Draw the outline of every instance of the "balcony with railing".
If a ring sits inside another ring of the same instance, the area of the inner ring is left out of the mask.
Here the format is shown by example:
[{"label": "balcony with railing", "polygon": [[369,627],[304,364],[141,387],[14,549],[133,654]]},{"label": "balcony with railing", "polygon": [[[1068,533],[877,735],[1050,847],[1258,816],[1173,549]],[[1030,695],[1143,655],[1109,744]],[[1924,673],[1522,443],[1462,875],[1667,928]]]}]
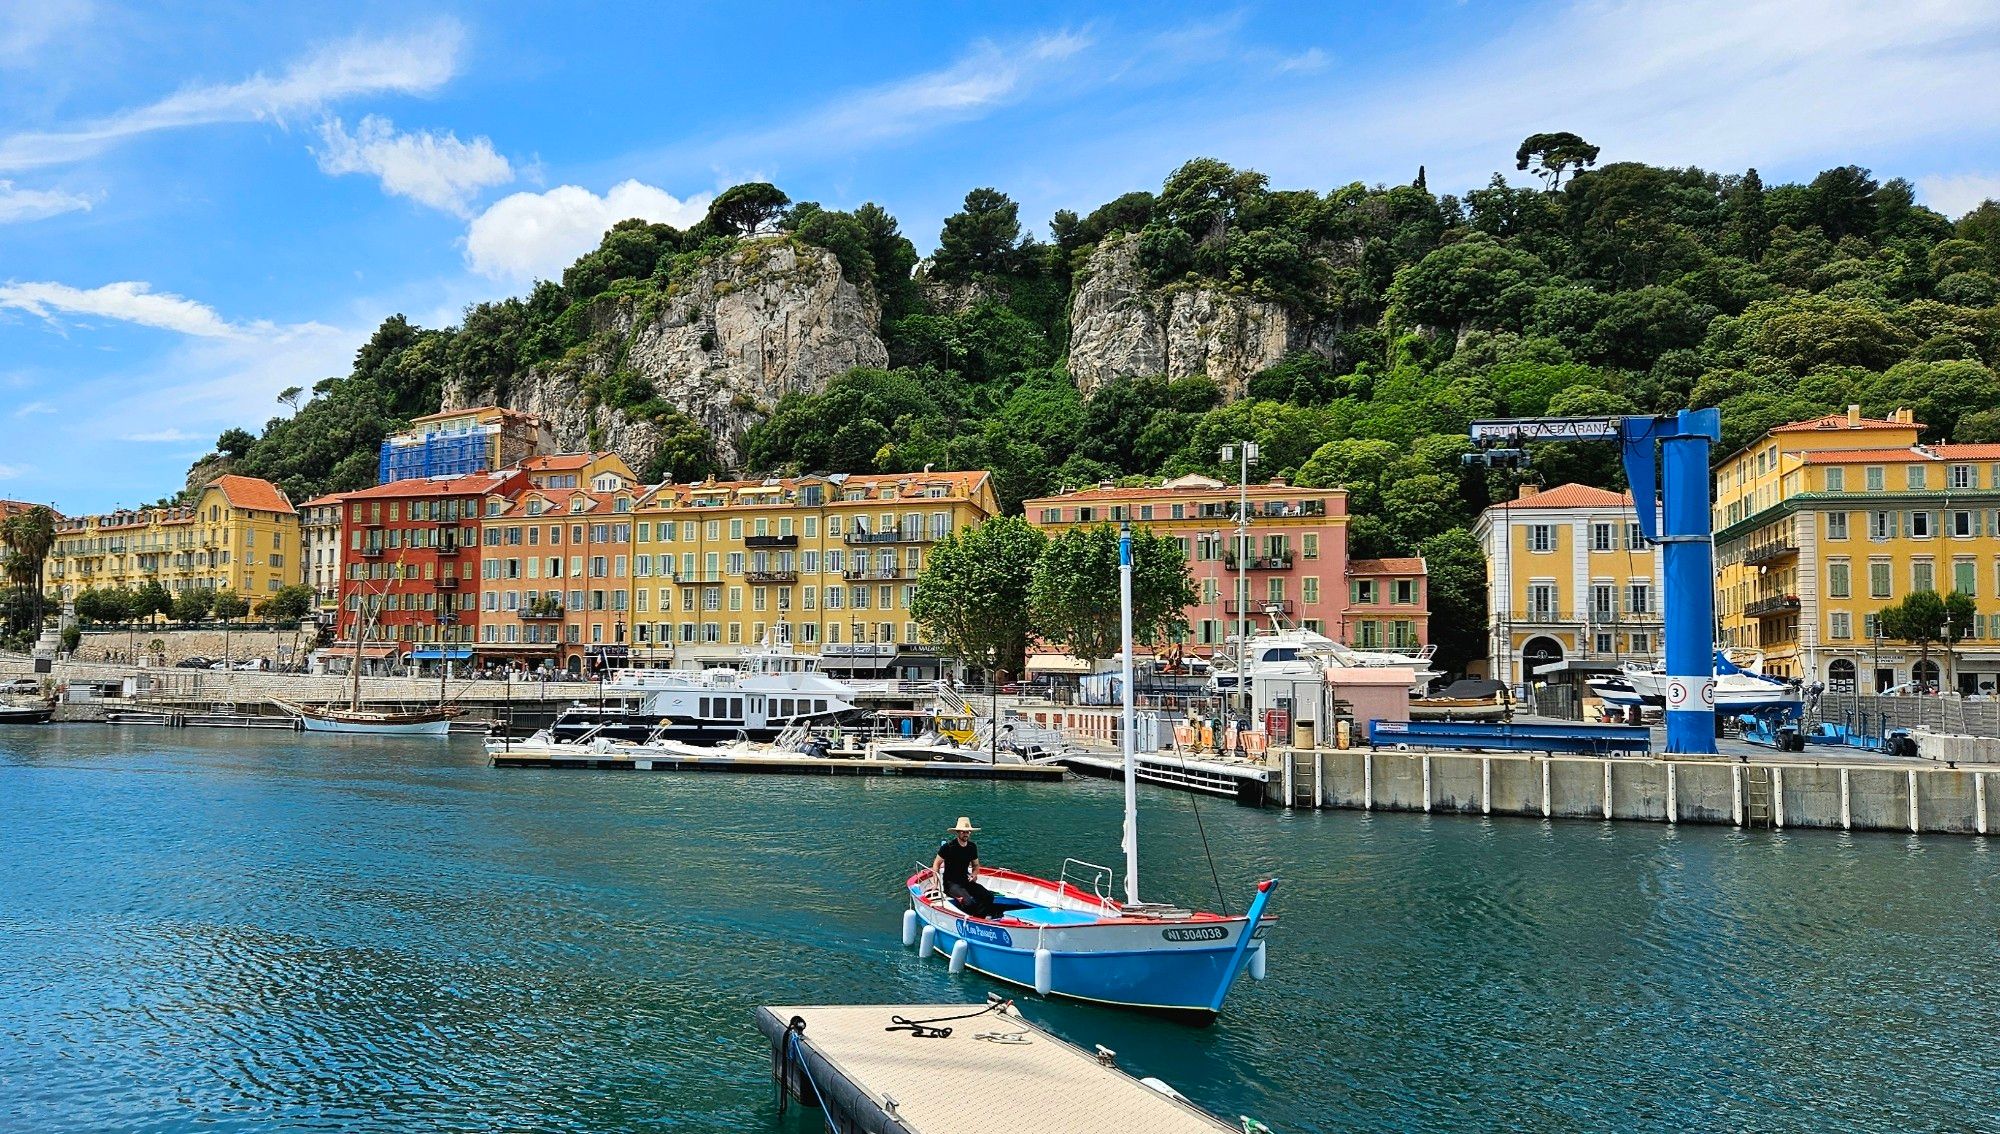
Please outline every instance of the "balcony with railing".
[{"label": "balcony with railing", "polygon": [[724,581],[723,577],[717,574],[709,573],[681,573],[677,572],[672,576],[673,582],[683,585],[708,585],[719,584]]},{"label": "balcony with railing", "polygon": [[365,545],[356,553],[363,558],[369,559],[380,558],[386,549],[380,545]]},{"label": "balcony with railing", "polygon": [[789,570],[753,570],[746,572],[745,580],[752,585],[789,585],[797,582],[798,572]]},{"label": "balcony with railing", "polygon": [[457,557],[462,549],[456,541],[446,541],[438,544],[434,549],[437,555],[444,557]]},{"label": "balcony with railing", "polygon": [[915,573],[895,567],[886,567],[854,568],[850,567],[842,572],[844,578],[850,581],[877,580],[882,581],[892,581],[904,578],[914,578]]},{"label": "balcony with railing", "polygon": [[1777,617],[1798,612],[1802,604],[1797,595],[1775,595],[1751,601],[1744,607],[1745,616],[1753,618]]},{"label": "balcony with railing", "polygon": [[531,621],[554,621],[561,620],[564,615],[564,608],[559,604],[539,604],[523,607],[518,613],[521,619]]},{"label": "balcony with railing", "polygon": [[916,542],[920,537],[919,533],[905,533],[897,528],[885,531],[848,531],[844,537],[846,544],[855,545],[886,544],[902,542]]},{"label": "balcony with railing", "polygon": [[[1262,571],[1266,570],[1277,571],[1290,570],[1293,564],[1293,556],[1288,554],[1252,557],[1243,561],[1243,570]],[[1234,552],[1226,552],[1224,556],[1224,565],[1227,570],[1237,570],[1239,558]]]},{"label": "balcony with railing", "polygon": [[753,535],[744,537],[745,548],[754,549],[788,549],[797,547],[800,538],[796,535]]},{"label": "balcony with railing", "polygon": [[444,576],[435,580],[436,588],[442,590],[457,590],[460,585],[460,579],[455,576]]},{"label": "balcony with railing", "polygon": [[1744,552],[1743,563],[1747,566],[1754,566],[1773,562],[1796,555],[1799,549],[1795,543],[1789,540],[1779,540],[1748,549]]}]

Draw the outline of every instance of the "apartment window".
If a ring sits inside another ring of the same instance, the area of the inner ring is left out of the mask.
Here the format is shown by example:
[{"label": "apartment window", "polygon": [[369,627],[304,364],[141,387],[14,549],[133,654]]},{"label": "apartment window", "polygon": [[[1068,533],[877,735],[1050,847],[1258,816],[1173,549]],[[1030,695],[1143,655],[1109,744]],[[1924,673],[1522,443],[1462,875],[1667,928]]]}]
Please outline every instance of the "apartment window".
[{"label": "apartment window", "polygon": [[1894,513],[1886,511],[1869,512],[1869,539],[1879,541],[1890,539],[1895,533]]},{"label": "apartment window", "polygon": [[1886,561],[1873,561],[1869,564],[1870,584],[1870,596],[1874,598],[1888,598],[1891,594],[1891,564]]},{"label": "apartment window", "polygon": [[1410,579],[1395,580],[1392,584],[1392,603],[1402,605],[1414,605],[1418,600],[1418,581]]},{"label": "apartment window", "polygon": [[1315,533],[1304,533],[1301,538],[1302,557],[1306,559],[1317,559],[1319,555],[1319,535]]},{"label": "apartment window", "polygon": [[1630,635],[1630,640],[1632,652],[1643,655],[1650,654],[1652,650],[1650,633],[1635,633]]},{"label": "apartment window", "polygon": [[1935,590],[1934,566],[1933,561],[1926,559],[1912,561],[1911,570],[1911,587],[1913,591],[1924,591]]},{"label": "apartment window", "polygon": [[1546,582],[1530,583],[1528,595],[1529,599],[1530,616],[1534,621],[1555,621],[1558,606],[1557,589],[1554,583]]},{"label": "apartment window", "polygon": [[1636,522],[1626,524],[1626,550],[1631,551],[1644,550],[1646,545],[1640,527]]},{"label": "apartment window", "polygon": [[1651,608],[1651,584],[1646,582],[1630,583],[1628,591],[1630,612],[1636,615],[1652,613]]},{"label": "apartment window", "polygon": [[1606,552],[1614,550],[1614,529],[1611,523],[1592,523],[1591,528],[1591,551]]},{"label": "apartment window", "polygon": [[1969,465],[1955,465],[1950,467],[1948,475],[1948,484],[1951,489],[1956,490],[1973,489],[1977,487],[1976,467]]},{"label": "apartment window", "polygon": [[1829,637],[1838,640],[1850,639],[1852,635],[1851,616],[1848,612],[1834,612],[1829,615]]},{"label": "apartment window", "polygon": [[1975,513],[1964,510],[1956,510],[1950,513],[1950,535],[1955,538],[1969,538],[1977,535],[1977,523]]},{"label": "apartment window", "polygon": [[1615,585],[1610,583],[1598,583],[1591,586],[1591,620],[1601,622],[1613,620],[1617,613]]},{"label": "apartment window", "polygon": [[1848,538],[1848,512],[1830,512],[1825,515],[1825,523],[1827,538],[1831,540],[1844,540]]},{"label": "apartment window", "polygon": [[1882,492],[1885,487],[1885,469],[1880,466],[1870,466],[1865,469],[1865,480],[1866,490],[1872,492]]},{"label": "apartment window", "polygon": [[[1320,579],[1316,576],[1307,576],[1302,579],[1302,601],[1308,605],[1317,604],[1320,600]],[[1214,580],[1205,580],[1212,584]]]},{"label": "apartment window", "polygon": [[1837,560],[1829,563],[1828,570],[1828,584],[1829,596],[1835,598],[1851,598],[1851,565],[1846,561]]},{"label": "apartment window", "polygon": [[1367,579],[1351,581],[1351,604],[1356,605],[1372,605],[1377,601],[1376,592],[1376,581]]},{"label": "apartment window", "polygon": [[1544,524],[1530,525],[1529,534],[1529,543],[1531,552],[1545,553],[1553,550],[1554,543],[1552,526]]},{"label": "apartment window", "polygon": [[1910,513],[1910,534],[1912,538],[1928,539],[1932,536],[1933,514],[1928,511],[1915,511]]},{"label": "apartment window", "polygon": [[1871,639],[1882,637],[1880,618],[1878,614],[1871,613],[1864,615],[1863,635]]},{"label": "apartment window", "polygon": [[1601,632],[1594,635],[1594,648],[1597,653],[1606,654],[1613,652],[1613,634],[1606,632]]},{"label": "apartment window", "polygon": [[1045,508],[1041,510],[1041,522],[1045,524],[1054,524],[1060,522],[1060,508]]},{"label": "apartment window", "polygon": [[1825,472],[1825,490],[1831,492],[1845,491],[1845,469],[1840,467],[1828,467]]},{"label": "apartment window", "polygon": [[1955,560],[1953,564],[1953,590],[1970,598],[1976,595],[1976,566],[1972,560]]}]

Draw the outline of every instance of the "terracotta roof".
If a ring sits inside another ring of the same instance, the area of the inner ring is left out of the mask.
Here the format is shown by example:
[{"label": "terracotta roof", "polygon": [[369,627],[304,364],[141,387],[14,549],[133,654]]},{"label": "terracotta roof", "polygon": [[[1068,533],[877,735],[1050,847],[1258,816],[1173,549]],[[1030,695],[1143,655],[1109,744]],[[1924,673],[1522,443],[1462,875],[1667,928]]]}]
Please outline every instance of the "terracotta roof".
[{"label": "terracotta roof", "polygon": [[291,502],[277,486],[263,479],[227,473],[213,481],[211,486],[221,491],[232,506],[238,508],[292,514],[295,510]]},{"label": "terracotta roof", "polygon": [[413,426],[423,423],[476,415],[496,415],[503,421],[513,420],[520,421],[540,421],[537,415],[502,407],[482,406],[440,412],[411,418],[410,421]]},{"label": "terracotta roof", "polygon": [[2000,460],[2000,444],[1987,443],[1941,444],[1925,446],[1920,450],[1907,447],[1816,451],[1805,454],[1804,461],[1809,465],[1910,462],[1915,461]]},{"label": "terracotta roof", "polygon": [[306,508],[326,506],[336,504],[346,499],[349,494],[337,493],[328,493],[302,503],[299,507]]},{"label": "terracotta roof", "polygon": [[[1181,486],[1171,487],[1155,484],[1141,487],[1096,487],[1024,501],[1024,507],[1144,499],[1185,500],[1196,497],[1212,497],[1218,500],[1235,500],[1241,490],[1235,485],[1209,486]],[[1255,500],[1276,497],[1295,498],[1304,495],[1326,495],[1345,494],[1342,488],[1305,488],[1295,485],[1251,484],[1248,489],[1248,496]]]},{"label": "terracotta roof", "polygon": [[505,490],[521,478],[521,473],[519,472],[483,473],[447,479],[409,479],[394,481],[345,494],[345,500],[376,499],[481,494]]},{"label": "terracotta roof", "polygon": [[547,471],[577,469],[582,469],[600,457],[609,454],[589,453],[568,453],[537,456],[528,458],[520,462],[520,468],[529,471]]},{"label": "terracotta roof", "polygon": [[1585,508],[1628,506],[1632,504],[1631,493],[1616,493],[1603,489],[1576,483],[1568,483],[1551,489],[1545,489],[1530,496],[1496,503],[1487,507],[1486,512],[1515,511],[1525,509]]},{"label": "terracotta roof", "polygon": [[1376,559],[1353,559],[1348,562],[1348,574],[1355,575],[1426,574],[1428,569],[1422,557],[1395,557]]},{"label": "terracotta roof", "polygon": [[908,486],[945,484],[959,497],[972,497],[992,475],[984,470],[971,470],[849,475],[838,481],[831,476],[810,475],[806,476],[661,484],[642,491],[646,503],[654,503],[666,496],[685,497],[746,490],[788,491],[806,485],[826,485],[829,490],[829,503],[838,503],[837,494],[848,489],[876,489],[886,485]]},{"label": "terracotta roof", "polygon": [[1868,430],[1875,429],[1920,430],[1924,427],[1919,423],[1880,419],[1860,418],[1857,424],[1850,424],[1846,413],[1834,413],[1815,418],[1785,424],[1771,428],[1769,433],[1782,433],[1855,429]]}]

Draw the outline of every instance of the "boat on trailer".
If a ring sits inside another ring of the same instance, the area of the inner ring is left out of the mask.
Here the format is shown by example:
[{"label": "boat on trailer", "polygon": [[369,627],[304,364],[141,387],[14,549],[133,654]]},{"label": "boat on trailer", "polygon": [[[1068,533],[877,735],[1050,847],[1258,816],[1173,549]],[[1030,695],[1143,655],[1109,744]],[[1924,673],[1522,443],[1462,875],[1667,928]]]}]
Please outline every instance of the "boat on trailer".
[{"label": "boat on trailer", "polygon": [[1276,920],[1265,915],[1278,880],[1260,881],[1243,914],[1205,912],[1140,900],[1131,635],[1131,534],[1127,524],[1120,541],[1121,619],[1124,644],[1123,739],[1125,804],[1123,900],[1112,897],[1112,870],[1070,858],[1055,881],[1012,870],[982,867],[976,879],[997,897],[997,917],[972,917],[941,890],[940,879],[926,866],[905,880],[910,908],[903,913],[903,943],[948,956],[952,972],[966,968],[1051,996],[1166,1013],[1203,1025],[1215,1021],[1234,982],[1244,973],[1262,980],[1268,963],[1265,935]]}]

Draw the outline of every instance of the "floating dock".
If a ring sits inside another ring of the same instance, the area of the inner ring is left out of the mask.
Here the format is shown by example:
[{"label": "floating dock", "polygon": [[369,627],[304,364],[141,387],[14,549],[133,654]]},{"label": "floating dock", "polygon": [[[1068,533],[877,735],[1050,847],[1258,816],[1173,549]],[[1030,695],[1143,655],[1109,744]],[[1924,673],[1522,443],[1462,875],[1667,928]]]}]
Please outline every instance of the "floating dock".
[{"label": "floating dock", "polygon": [[[1245,759],[1217,760],[1144,753],[1135,755],[1135,777],[1141,782],[1233,800],[1246,806],[1261,807],[1274,800],[1270,788],[1275,772],[1272,767]],[[1062,764],[1080,775],[1117,780],[1123,777],[1122,756],[1075,751],[1063,758]]]},{"label": "floating dock", "polygon": [[961,763],[948,761],[915,761],[884,758],[837,759],[778,753],[768,754],[720,753],[712,756],[675,753],[632,753],[615,751],[585,755],[556,754],[535,747],[489,752],[493,767],[579,769],[637,772],[695,772],[813,776],[885,777],[1016,782],[1059,782],[1066,773],[1059,765]]},{"label": "floating dock", "polygon": [[[773,1046],[772,1071],[792,1098],[825,1108],[830,1128],[869,1134],[1015,1134],[1103,1134],[1108,1131],[1140,1131],[1146,1134],[1216,1134],[1240,1131],[1179,1097],[1116,1068],[1108,1053],[1090,1054],[1029,1023],[1008,1005],[922,1004],[758,1008],[755,1023]],[[933,1036],[896,1028],[897,1019],[934,1022],[933,1029],[949,1029],[949,1035]]]}]

